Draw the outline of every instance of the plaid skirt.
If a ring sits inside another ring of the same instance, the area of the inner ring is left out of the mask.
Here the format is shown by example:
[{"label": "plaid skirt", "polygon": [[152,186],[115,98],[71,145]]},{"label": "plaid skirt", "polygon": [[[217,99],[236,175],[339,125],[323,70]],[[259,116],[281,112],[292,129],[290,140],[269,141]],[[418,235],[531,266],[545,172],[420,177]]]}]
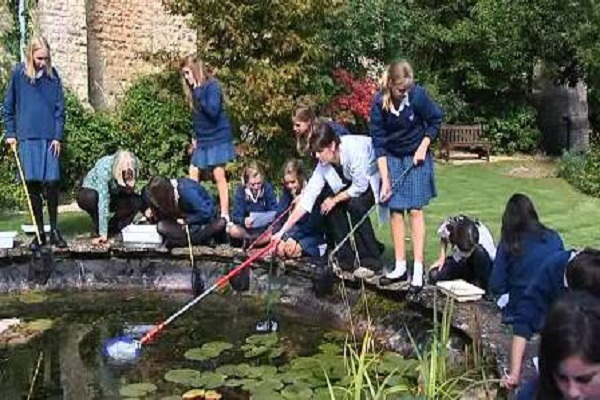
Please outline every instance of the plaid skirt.
[{"label": "plaid skirt", "polygon": [[59,157],[54,155],[53,149],[50,148],[51,141],[42,139],[30,139],[28,140],[22,140],[18,142],[18,152],[26,181],[49,182],[54,182],[60,180],[60,174]]},{"label": "plaid skirt", "polygon": [[431,154],[427,154],[423,164],[416,166],[409,171],[405,177],[401,177],[404,172],[413,166],[413,156],[406,156],[398,158],[388,155],[387,162],[391,184],[394,185],[391,197],[388,204],[389,208],[393,211],[420,209],[429,204],[430,200],[437,196],[434,178],[434,172],[433,159]]},{"label": "plaid skirt", "polygon": [[209,169],[214,167],[223,165],[235,159],[236,155],[236,151],[233,142],[226,143],[210,146],[202,146],[201,141],[194,151],[192,157],[192,164],[202,170]]}]

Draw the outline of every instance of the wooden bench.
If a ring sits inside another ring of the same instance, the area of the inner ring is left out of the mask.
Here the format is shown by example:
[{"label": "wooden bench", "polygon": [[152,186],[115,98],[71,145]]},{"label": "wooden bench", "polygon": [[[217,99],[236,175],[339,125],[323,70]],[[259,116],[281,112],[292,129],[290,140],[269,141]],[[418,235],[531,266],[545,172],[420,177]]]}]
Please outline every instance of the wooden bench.
[{"label": "wooden bench", "polygon": [[447,162],[450,157],[450,150],[457,149],[469,150],[470,151],[475,150],[480,158],[485,155],[488,162],[490,161],[491,144],[489,140],[483,136],[483,132],[482,125],[443,125],[440,132],[441,142],[441,155]]}]

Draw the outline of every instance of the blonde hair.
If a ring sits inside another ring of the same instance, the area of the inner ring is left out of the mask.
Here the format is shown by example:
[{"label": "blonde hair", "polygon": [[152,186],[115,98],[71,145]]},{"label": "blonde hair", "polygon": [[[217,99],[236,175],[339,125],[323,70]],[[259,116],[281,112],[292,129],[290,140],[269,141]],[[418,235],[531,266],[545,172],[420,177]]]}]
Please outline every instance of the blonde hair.
[{"label": "blonde hair", "polygon": [[291,175],[295,176],[298,180],[302,182],[302,187],[304,187],[306,180],[306,171],[303,162],[299,159],[292,158],[286,161],[283,168],[283,176],[285,181],[285,175]]},{"label": "blonde hair", "polygon": [[113,176],[119,186],[128,186],[124,178],[124,173],[129,173],[132,175],[130,179],[127,179],[127,181],[133,180],[135,183],[139,166],[139,162],[135,155],[128,151],[120,150],[115,153],[113,164]]},{"label": "blonde hair", "polygon": [[[180,61],[180,71],[184,68],[189,68],[194,78],[200,85],[204,83],[209,77],[203,62],[195,55],[188,55]],[[182,73],[181,79],[185,94],[189,105],[193,111],[195,107],[192,93],[192,89],[185,78]]]},{"label": "blonde hair", "polygon": [[381,88],[384,92],[383,97],[383,110],[388,111],[391,109],[392,105],[391,84],[400,82],[406,89],[410,89],[414,84],[414,73],[412,67],[409,62],[403,60],[392,63],[388,66],[382,75],[379,83]]},{"label": "blonde hair", "polygon": [[265,174],[264,173],[264,168],[256,161],[252,161],[246,165],[243,171],[242,181],[245,186],[248,183],[249,179],[258,176],[260,176],[264,178]]},{"label": "blonde hair", "polygon": [[299,154],[300,153],[308,152],[309,148],[310,139],[313,133],[317,119],[316,115],[312,107],[305,103],[301,103],[297,105],[292,114],[292,122],[298,122],[309,123],[309,128],[308,132],[305,136],[299,135],[296,136],[296,148]]},{"label": "blonde hair", "polygon": [[50,47],[46,39],[42,36],[37,36],[32,38],[27,47],[26,56],[25,70],[24,72],[31,82],[34,83],[36,79],[36,70],[34,62],[33,53],[38,50],[41,49],[45,50],[48,58],[45,66],[46,70],[46,74],[50,77],[53,77],[53,70],[51,60],[51,56]]}]

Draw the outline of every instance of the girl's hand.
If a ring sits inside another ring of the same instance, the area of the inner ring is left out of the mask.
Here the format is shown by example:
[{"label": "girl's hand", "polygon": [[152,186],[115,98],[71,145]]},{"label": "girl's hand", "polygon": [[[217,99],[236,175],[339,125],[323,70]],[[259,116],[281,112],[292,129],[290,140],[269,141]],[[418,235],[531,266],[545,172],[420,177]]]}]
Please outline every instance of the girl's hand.
[{"label": "girl's hand", "polygon": [[95,245],[101,245],[106,244],[108,240],[107,236],[103,236],[105,235],[101,236],[100,236],[92,240],[92,244]]},{"label": "girl's hand", "polygon": [[427,137],[423,139],[423,140],[417,149],[413,157],[413,165],[417,166],[423,163],[425,159],[430,142],[430,139]]},{"label": "girl's hand", "polygon": [[192,138],[191,141],[193,149],[196,149],[197,147],[198,142],[197,138]]},{"label": "girl's hand", "polygon": [[6,140],[6,144],[12,149],[10,150],[15,150],[18,142],[16,138],[8,138]]},{"label": "girl's hand", "polygon": [[184,219],[180,218],[179,219],[178,217],[177,222],[180,225],[184,225],[186,224]]},{"label": "girl's hand", "polygon": [[246,217],[244,221],[245,227],[249,229],[252,228],[253,222],[253,221],[250,217]]},{"label": "girl's hand", "polygon": [[334,198],[332,197],[327,197],[323,202],[321,206],[321,212],[323,215],[327,215],[335,206],[337,204]]},{"label": "girl's hand", "polygon": [[53,140],[50,145],[50,148],[49,148],[53,153],[55,157],[56,157],[60,156],[61,148],[61,142],[57,140]]},{"label": "girl's hand", "polygon": [[390,198],[392,194],[391,189],[391,185],[389,179],[382,179],[380,191],[380,200],[382,203],[386,203]]},{"label": "girl's hand", "polygon": [[519,373],[516,373],[512,372],[508,374],[507,374],[502,378],[501,382],[501,386],[508,389],[512,389],[519,385]]}]

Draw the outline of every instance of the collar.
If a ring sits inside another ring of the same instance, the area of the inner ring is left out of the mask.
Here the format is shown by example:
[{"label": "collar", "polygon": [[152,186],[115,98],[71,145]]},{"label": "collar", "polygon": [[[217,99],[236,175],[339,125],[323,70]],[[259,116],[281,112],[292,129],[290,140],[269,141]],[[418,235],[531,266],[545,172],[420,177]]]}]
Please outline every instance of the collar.
[{"label": "collar", "polygon": [[[578,250],[572,250],[567,265],[568,266],[573,259],[583,251],[584,250],[580,249]],[[568,289],[569,287],[566,272],[567,272],[567,268],[565,268],[565,271],[563,277],[563,281],[564,287]]]},{"label": "collar", "polygon": [[396,116],[399,116],[402,111],[403,111],[405,107],[409,107],[410,105],[409,99],[408,92],[406,92],[397,110],[396,107],[395,109],[393,102],[392,103],[390,110],[390,112]]},{"label": "collar", "polygon": [[179,201],[180,196],[178,190],[178,183],[177,179],[172,179],[170,180],[172,187],[173,185],[175,201],[177,204]]},{"label": "collar", "polygon": [[246,199],[247,201],[251,201],[253,203],[257,203],[259,199],[263,196],[264,192],[264,183],[263,185],[259,191],[257,192],[256,197],[249,188],[245,187],[245,193]]}]

